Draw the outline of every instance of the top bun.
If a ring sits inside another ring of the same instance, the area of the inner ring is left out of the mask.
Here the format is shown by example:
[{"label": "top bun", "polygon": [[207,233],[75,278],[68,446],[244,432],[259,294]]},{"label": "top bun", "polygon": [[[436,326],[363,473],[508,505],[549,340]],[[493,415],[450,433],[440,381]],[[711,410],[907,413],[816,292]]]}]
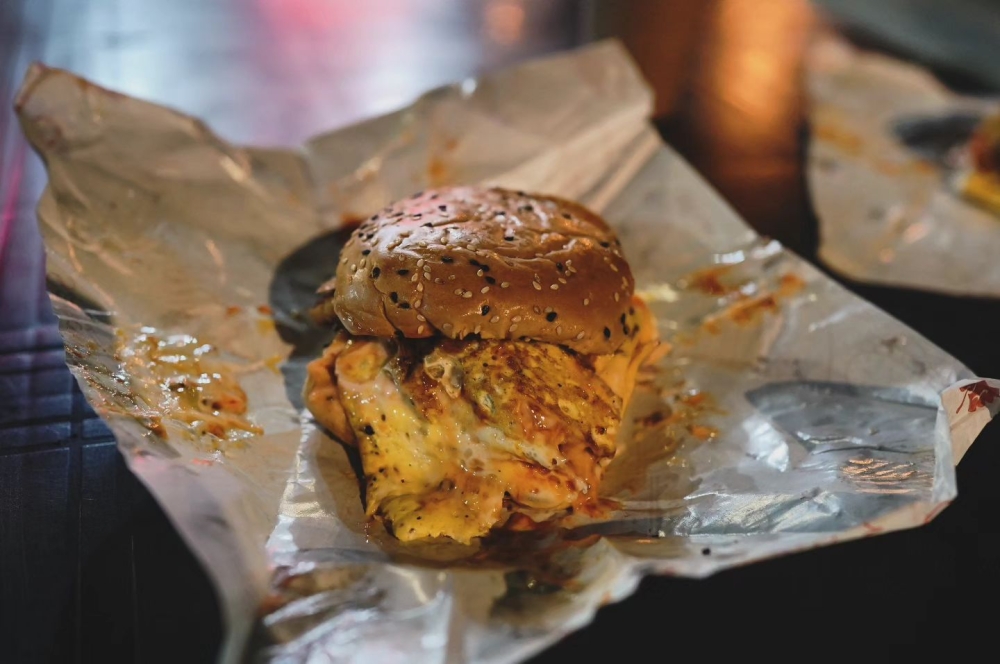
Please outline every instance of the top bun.
[{"label": "top bun", "polygon": [[334,313],[349,333],[362,336],[422,338],[438,334],[457,339],[475,335],[483,339],[526,339],[559,344],[583,354],[612,354],[631,332],[629,310],[635,283],[616,236],[603,219],[578,204],[553,197],[494,188],[452,187],[427,191],[391,205],[359,225],[343,249],[335,277],[318,291],[327,299],[316,310],[318,319],[331,323]]}]

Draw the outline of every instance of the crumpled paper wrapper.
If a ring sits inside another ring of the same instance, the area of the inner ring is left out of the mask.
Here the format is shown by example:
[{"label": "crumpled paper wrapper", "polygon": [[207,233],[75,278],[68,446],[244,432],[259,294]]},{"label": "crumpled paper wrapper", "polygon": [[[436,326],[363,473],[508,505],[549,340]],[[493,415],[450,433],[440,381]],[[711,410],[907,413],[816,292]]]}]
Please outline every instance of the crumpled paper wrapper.
[{"label": "crumpled paper wrapper", "polygon": [[[112,427],[128,464],[151,490],[215,581],[224,609],[228,635],[221,660],[336,661],[503,662],[521,660],[589,621],[599,606],[628,596],[645,573],[699,577],[761,559],[926,523],[956,496],[954,465],[1000,406],[998,382],[982,380],[919,335],[848,292],[778,245],[755,235],[648,125],[651,94],[621,47],[611,41],[436,90],[404,110],[316,138],[298,150],[263,150],[226,145],[195,119],[101,89],[69,74],[37,65],[29,71],[17,104],[26,134],[47,163],[50,180],[39,206],[52,294],[71,366],[91,404]],[[617,228],[637,281],[673,351],[647,372],[626,420],[624,450],[611,466],[601,493],[619,505],[609,518],[570,530],[497,536],[469,559],[443,549],[400,546],[364,519],[357,480],[345,448],[316,428],[300,402],[303,368],[327,339],[301,316],[316,286],[333,272],[344,223],[427,186],[449,183],[495,183],[574,198],[601,212]],[[247,430],[232,438],[203,431],[172,408],[176,376],[164,378],[162,363],[171,371],[235,380],[248,395]],[[159,364],[142,359],[143,338],[162,341]],[[208,364],[192,369],[173,356],[193,350]]]},{"label": "crumpled paper wrapper", "polygon": [[969,296],[1000,297],[1000,214],[970,201],[955,191],[956,153],[961,151],[976,122],[987,113],[1000,110],[1000,100],[960,96],[949,90],[924,69],[883,55],[862,51],[831,33],[822,32],[812,45],[806,61],[811,137],[808,154],[808,181],[820,227],[819,257],[835,271],[858,281]]}]

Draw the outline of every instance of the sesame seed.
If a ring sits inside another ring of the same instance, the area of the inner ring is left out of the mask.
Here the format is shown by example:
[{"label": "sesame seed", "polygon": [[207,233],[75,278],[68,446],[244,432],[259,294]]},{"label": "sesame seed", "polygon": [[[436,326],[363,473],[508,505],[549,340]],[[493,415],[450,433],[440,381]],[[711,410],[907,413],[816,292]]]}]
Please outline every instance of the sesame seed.
[{"label": "sesame seed", "polygon": [[359,264],[359,267],[363,269],[366,266],[367,262],[367,258],[362,258],[362,259]]},{"label": "sesame seed", "polygon": [[503,282],[499,285],[501,285],[501,288],[507,288],[511,285],[510,284],[509,282]]},{"label": "sesame seed", "polygon": [[620,299],[619,293],[617,292],[614,293],[614,298],[617,303]]},{"label": "sesame seed", "polygon": [[474,329],[474,334],[478,334],[481,332],[482,326],[478,324],[477,324],[475,328]]},{"label": "sesame seed", "polygon": [[417,329],[417,334],[422,334],[425,330],[426,329],[424,325],[420,325]]},{"label": "sesame seed", "polygon": [[561,326],[557,326],[556,331],[558,335],[561,335],[562,333],[562,326],[560,325]]},{"label": "sesame seed", "polygon": [[[423,315],[419,314],[415,317],[419,320],[417,321],[426,322],[426,319]],[[419,306],[419,304],[414,305],[417,306]]]},{"label": "sesame seed", "polygon": [[357,265],[355,264],[351,264],[350,268],[352,272],[355,272],[357,269]]},{"label": "sesame seed", "polygon": [[557,317],[557,313],[553,311],[554,312],[549,312],[546,316],[547,321],[551,322],[555,321]]},{"label": "sesame seed", "polygon": [[524,317],[520,316],[515,316],[511,319],[513,323],[518,323],[522,321]]},{"label": "sesame seed", "polygon": [[589,306],[589,301],[591,301],[587,298],[586,297],[583,301],[583,305],[585,306]]},{"label": "sesame seed", "polygon": [[573,266],[572,265],[572,259],[567,259],[566,262],[565,261],[567,267]]},{"label": "sesame seed", "polygon": [[449,323],[445,323],[443,326],[444,329],[451,329],[453,326],[453,324]]},{"label": "sesame seed", "polygon": [[[420,299],[418,298],[414,303],[413,307],[414,306],[416,308],[420,308],[422,304],[422,299]],[[419,315],[418,318],[420,318]]]},{"label": "sesame seed", "polygon": [[419,259],[417,262],[417,268],[422,268],[425,262],[425,260],[423,259]]},{"label": "sesame seed", "polygon": [[559,285],[557,284],[553,284],[549,286],[551,290],[557,290],[559,289]]},{"label": "sesame seed", "polygon": [[585,333],[581,331],[576,337],[577,340],[583,339],[585,335]]},{"label": "sesame seed", "polygon": [[486,294],[490,289],[490,287],[488,286],[481,288],[481,294]]},{"label": "sesame seed", "polygon": [[509,332],[512,333],[517,329],[517,324],[512,324],[509,329]]},{"label": "sesame seed", "polygon": [[418,283],[417,286],[417,290],[418,292],[422,292],[424,289],[423,283]]},{"label": "sesame seed", "polygon": [[455,280],[456,276],[457,275],[450,275],[448,278],[448,280]]},{"label": "sesame seed", "polygon": [[541,310],[540,307],[536,305],[537,306],[533,306],[533,309],[534,313],[539,314],[541,314]]},{"label": "sesame seed", "polygon": [[539,291],[543,290],[542,289],[541,285],[537,282],[533,281],[532,284],[535,289]]},{"label": "sesame seed", "polygon": [[475,252],[477,255],[482,256],[488,256],[489,252],[485,250],[480,249]]},{"label": "sesame seed", "polygon": [[454,292],[455,295],[462,295],[463,290],[460,287],[458,290],[457,288]]},{"label": "sesame seed", "polygon": [[[439,284],[443,284],[443,283],[442,279],[438,278],[434,278],[434,283]],[[422,285],[423,284],[419,285],[418,286],[418,291]]]},{"label": "sesame seed", "polygon": [[558,280],[559,282],[563,284],[567,284],[568,283],[566,279],[560,277]]},{"label": "sesame seed", "polygon": [[477,272],[477,276],[480,277],[481,277],[484,275],[484,271],[481,269],[480,268]]},{"label": "sesame seed", "polygon": [[416,273],[412,275],[410,281],[412,282],[416,282],[418,279],[420,274]]},{"label": "sesame seed", "polygon": [[491,323],[495,323],[499,322],[500,318],[498,315],[494,315],[490,320]]},{"label": "sesame seed", "polygon": [[472,292],[470,291],[465,291],[462,295],[462,297],[467,299],[472,297]]},{"label": "sesame seed", "polygon": [[616,265],[612,263],[609,265],[612,270],[612,271],[617,272],[619,271]]}]

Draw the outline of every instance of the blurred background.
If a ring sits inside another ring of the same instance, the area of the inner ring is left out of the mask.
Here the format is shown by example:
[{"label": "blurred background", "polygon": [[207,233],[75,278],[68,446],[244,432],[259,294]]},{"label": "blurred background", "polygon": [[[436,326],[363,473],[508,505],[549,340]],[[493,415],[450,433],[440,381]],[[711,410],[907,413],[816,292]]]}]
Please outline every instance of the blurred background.
[{"label": "blurred background", "polygon": [[[496,67],[610,37],[623,40],[656,92],[656,127],[756,229],[813,260],[817,234],[803,175],[807,131],[801,73],[803,52],[813,31],[834,27],[861,44],[925,64],[956,90],[992,95],[1000,85],[1000,3],[991,0],[390,0],[0,0],[0,661],[212,661],[221,630],[211,587],[161,511],[123,465],[110,435],[85,404],[63,363],[62,347],[45,293],[43,255],[33,215],[45,174],[21,136],[10,105],[30,62],[66,68],[114,90],[165,104],[201,118],[225,139],[242,144],[292,146],[315,134],[396,109],[426,90]],[[735,584],[750,597],[767,592],[806,612],[824,608],[816,574],[843,579],[847,568],[860,586],[894,583],[894,606],[906,605],[884,617],[898,637],[919,640],[942,602],[970,601],[976,592],[955,563],[960,555],[969,574],[996,576],[999,536],[988,526],[998,501],[979,456],[983,441],[960,468],[961,501],[928,528],[784,561],[780,569],[767,563],[701,583],[652,579],[625,603],[601,612],[596,624],[538,657],[543,662],[598,651],[610,632],[627,641],[652,628],[651,617],[668,602],[694,612],[732,603]],[[948,322],[985,303],[848,284],[986,376],[1000,373],[989,329],[952,331]],[[727,627],[737,640],[767,628],[764,617],[748,615]],[[935,569],[935,596],[908,583],[908,575]],[[789,619],[800,630],[807,626],[806,613]]]}]

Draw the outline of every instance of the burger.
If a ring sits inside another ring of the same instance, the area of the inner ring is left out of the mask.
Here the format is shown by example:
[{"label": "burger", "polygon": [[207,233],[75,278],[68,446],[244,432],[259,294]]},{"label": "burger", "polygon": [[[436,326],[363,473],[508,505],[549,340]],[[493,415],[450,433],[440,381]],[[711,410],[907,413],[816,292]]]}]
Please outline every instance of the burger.
[{"label": "burger", "polygon": [[983,117],[975,128],[970,139],[960,154],[960,165],[957,172],[951,179],[951,187],[967,199],[996,213],[1000,213],[1000,113],[994,113]]},{"label": "burger", "polygon": [[639,370],[659,342],[648,307],[634,294],[635,281],[615,233],[602,218],[576,203],[554,197],[496,188],[454,187],[426,191],[387,207],[357,226],[342,250],[334,277],[319,289],[313,320],[338,329],[334,339],[308,367],[304,401],[317,421],[343,443],[357,446],[363,477],[363,497],[368,517],[379,519],[402,542],[444,537],[467,544],[497,528],[524,527],[596,510],[601,477],[617,451],[616,437]]}]

